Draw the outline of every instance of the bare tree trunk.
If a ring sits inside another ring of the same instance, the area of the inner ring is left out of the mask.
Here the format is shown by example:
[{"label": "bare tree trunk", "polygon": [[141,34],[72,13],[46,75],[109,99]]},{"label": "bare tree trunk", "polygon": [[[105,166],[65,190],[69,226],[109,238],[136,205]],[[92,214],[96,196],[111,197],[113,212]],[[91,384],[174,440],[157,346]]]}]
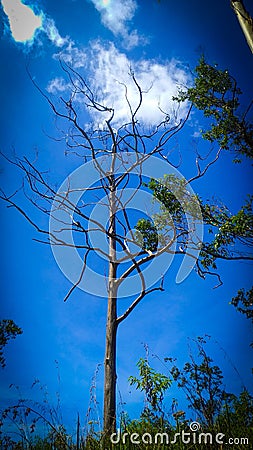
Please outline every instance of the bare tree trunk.
[{"label": "bare tree trunk", "polygon": [[110,213],[109,232],[109,266],[108,289],[108,306],[107,313],[106,336],[105,356],[104,365],[104,433],[107,435],[114,433],[116,429],[116,358],[116,346],[117,324],[117,288],[115,283],[117,275],[116,252],[116,222],[115,215],[116,211],[115,198],[115,184],[113,172],[113,166],[114,162],[112,162],[112,174],[109,178],[110,185],[109,208]]},{"label": "bare tree trunk", "polygon": [[111,434],[115,432],[116,426],[116,356],[116,335],[117,331],[116,316],[116,298],[110,296],[108,299],[108,311],[107,315],[106,338],[105,360],[104,363],[104,425],[103,429],[106,434]]}]

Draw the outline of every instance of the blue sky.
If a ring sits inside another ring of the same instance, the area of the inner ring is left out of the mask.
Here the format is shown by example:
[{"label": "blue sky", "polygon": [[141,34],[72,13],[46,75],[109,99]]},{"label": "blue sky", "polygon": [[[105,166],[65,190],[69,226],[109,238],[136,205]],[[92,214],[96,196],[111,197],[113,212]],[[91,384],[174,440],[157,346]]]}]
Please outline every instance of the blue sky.
[{"label": "blue sky", "polygon": [[[155,81],[140,119],[148,126],[158,117],[157,100],[164,107],[169,108],[168,98],[175,93],[178,84],[189,82],[189,70],[193,69],[203,51],[209,61],[229,70],[237,80],[243,92],[244,105],[252,95],[252,79],[253,59],[235,16],[228,1],[215,0],[210,2],[180,0],[173,2],[166,0],[126,1],[120,0],[63,0],[59,3],[55,0],[25,1],[27,7],[20,12],[20,0],[2,1],[1,70],[1,126],[0,147],[2,152],[11,157],[14,153],[34,159],[37,152],[39,165],[58,186],[81,163],[76,157],[64,155],[65,147],[64,142],[50,139],[59,125],[54,119],[46,102],[34,87],[26,71],[27,64],[32,76],[41,87],[51,94],[61,94],[66,87],[57,59],[60,53],[79,70],[85,70],[88,78],[94,81],[102,97],[110,102],[116,89],[115,105],[118,111],[118,124],[126,117],[121,95],[115,84],[115,78],[124,77],[127,65],[131,64],[141,84],[148,87],[150,80]],[[8,389],[11,383],[18,385],[25,397],[39,395],[29,389],[36,377],[47,386],[53,401],[59,388],[55,360],[58,361],[61,378],[60,387],[63,409],[68,422],[78,410],[84,420],[88,404],[91,379],[98,363],[103,364],[106,300],[78,290],[65,304],[63,300],[71,284],[60,271],[53,257],[50,247],[41,245],[31,239],[38,237],[30,225],[15,211],[0,204],[2,247],[1,270],[1,317],[13,319],[23,330],[23,334],[10,344],[6,350],[7,366],[1,373],[0,395],[5,405],[18,394]],[[143,343],[150,345],[150,352],[160,357],[175,356],[182,364],[187,360],[188,339],[208,333],[213,339],[210,348],[211,355],[224,371],[226,387],[229,391],[239,392],[243,384],[251,386],[250,323],[228,303],[240,287],[249,288],[253,270],[249,263],[223,263],[218,265],[224,284],[218,289],[213,289],[214,279],[200,280],[193,271],[181,285],[174,282],[178,267],[175,261],[165,278],[165,292],[147,297],[120,327],[118,337],[118,388],[132,418],[137,415],[143,405],[143,397],[128,386],[128,376],[136,373],[136,362],[144,353]],[[231,164],[232,155],[224,154],[202,183],[195,183],[194,189],[207,196],[222,198],[229,207],[236,210],[251,190],[249,162],[244,160],[240,166]],[[180,171],[187,177],[191,171],[189,164],[191,151],[194,146],[194,132],[198,130],[198,116],[193,116],[179,143],[186,162]],[[0,163],[1,184],[9,194],[20,186],[20,174],[2,159]],[[101,365],[97,382],[97,397],[102,411],[103,370]],[[48,218],[40,215],[26,204],[28,211],[34,215],[42,226],[48,227]],[[7,3],[12,3],[16,29],[8,21]],[[245,5],[253,16],[252,3],[245,0]],[[156,358],[150,363],[163,371]],[[19,194],[20,205],[25,204],[23,197]],[[90,118],[95,122],[99,119],[94,116]]]}]

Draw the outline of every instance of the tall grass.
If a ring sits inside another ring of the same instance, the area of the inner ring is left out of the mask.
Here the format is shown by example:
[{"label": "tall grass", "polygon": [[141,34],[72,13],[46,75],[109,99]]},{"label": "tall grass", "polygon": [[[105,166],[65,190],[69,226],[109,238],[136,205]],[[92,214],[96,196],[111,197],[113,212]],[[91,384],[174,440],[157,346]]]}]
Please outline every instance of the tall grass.
[{"label": "tall grass", "polygon": [[[140,359],[138,363],[139,377],[129,377],[130,383],[143,393],[145,406],[139,418],[131,419],[126,412],[122,412],[118,418],[119,428],[116,434],[107,437],[103,435],[96,394],[96,383],[99,365],[96,370],[90,386],[90,399],[87,412],[82,419],[77,412],[75,431],[70,434],[64,424],[60,398],[57,393],[55,405],[50,402],[45,391],[43,401],[37,402],[20,397],[16,403],[3,409],[0,418],[0,450],[17,450],[21,449],[38,450],[127,450],[138,449],[143,450],[152,449],[163,450],[167,449],[180,450],[184,449],[199,450],[213,449],[222,450],[226,448],[241,450],[253,448],[253,398],[245,388],[239,395],[225,392],[222,372],[205,351],[205,340],[199,338],[195,342],[198,352],[194,357],[191,351],[189,361],[180,369],[175,364],[175,359],[165,358],[166,362],[173,363],[166,374],[159,373],[151,367],[148,357]],[[165,407],[163,402],[165,391],[170,389],[172,381],[185,395],[190,411],[175,410],[175,399],[171,408]],[[37,379],[34,384],[44,391]],[[191,417],[198,417],[194,422]],[[58,379],[60,384],[59,370]]]}]

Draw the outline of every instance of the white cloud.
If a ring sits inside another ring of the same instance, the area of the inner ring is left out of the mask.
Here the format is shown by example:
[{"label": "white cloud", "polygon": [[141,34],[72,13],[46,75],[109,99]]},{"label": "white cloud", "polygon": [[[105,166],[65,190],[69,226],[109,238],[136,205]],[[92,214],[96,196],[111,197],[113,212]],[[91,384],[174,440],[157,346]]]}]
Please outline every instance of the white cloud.
[{"label": "white cloud", "polygon": [[78,48],[73,41],[69,39],[67,46],[66,46],[59,52],[54,55],[54,59],[57,59],[65,61],[66,63],[75,69],[79,69],[83,67],[87,64],[86,54],[86,50],[84,49]]},{"label": "white cloud", "polygon": [[65,80],[61,77],[57,77],[50,81],[47,87],[47,91],[50,93],[55,94],[57,93],[66,91],[68,89],[68,85],[67,85]]},{"label": "white cloud", "polygon": [[135,14],[137,8],[137,4],[135,0],[92,0],[92,2],[101,15],[101,20],[104,26],[108,28],[115,36],[119,36],[123,38],[123,42],[125,47],[129,49],[141,44],[145,44],[148,40],[142,36],[138,36],[137,30],[129,31],[129,23],[133,18]]},{"label": "white cloud", "polygon": [[[113,107],[115,110],[114,126],[118,126],[130,120],[130,111],[125,97],[126,91],[125,86],[127,86],[127,97],[134,110],[138,106],[139,100],[138,89],[132,79],[129,70],[133,70],[135,77],[143,92],[143,98],[141,107],[138,112],[137,117],[140,122],[147,126],[156,124],[160,121],[164,119],[163,111],[171,117],[172,121],[177,121],[180,117],[176,117],[175,104],[172,100],[172,97],[177,94],[179,87],[188,83],[188,76],[178,62],[173,60],[163,63],[159,63],[153,60],[145,60],[133,61],[129,60],[125,54],[118,51],[112,43],[107,49],[98,42],[93,49],[94,54],[93,61],[93,88],[98,93],[98,101],[109,107]],[[181,110],[181,116],[185,114],[185,110]]]},{"label": "white cloud", "polygon": [[128,0],[127,2],[123,0],[92,0],[93,3],[96,9],[100,12],[101,16],[102,23],[116,35],[120,35],[124,34],[127,29],[127,22],[131,20],[134,16],[137,6],[135,0]]},{"label": "white cloud", "polygon": [[51,42],[56,46],[58,47],[62,47],[69,42],[69,38],[67,37],[63,38],[60,34],[57,28],[53,19],[49,18],[44,18],[43,23],[43,30],[46,34]]},{"label": "white cloud", "polygon": [[29,6],[25,5],[19,0],[2,0],[2,3],[5,13],[8,17],[10,25],[10,29],[13,37],[15,41],[24,43],[32,40],[37,29],[41,28],[42,22],[42,14],[37,16]]},{"label": "white cloud", "polygon": [[[157,61],[144,59],[136,61],[131,61],[126,54],[117,50],[115,46],[111,43],[105,47],[99,41],[92,44],[91,48],[86,50],[82,50],[81,53],[87,56],[83,59],[84,69],[84,77],[91,88],[96,95],[96,100],[102,104],[110,108],[114,108],[115,114],[113,121],[113,126],[117,128],[130,120],[131,115],[126,98],[126,86],[127,88],[127,97],[133,109],[137,107],[139,100],[138,89],[131,76],[130,71],[134,72],[135,77],[143,92],[143,97],[142,104],[137,114],[137,118],[142,125],[149,126],[157,125],[160,121],[164,120],[164,112],[171,117],[171,124],[178,122],[186,113],[185,105],[178,111],[175,110],[175,103],[171,98],[178,93],[178,88],[189,84],[189,76],[176,60],[173,60],[162,63]],[[69,85],[64,83],[62,79],[55,79],[48,85],[48,90],[55,93],[64,89],[68,91]],[[102,121],[105,117],[91,108],[90,112],[94,124],[100,127],[103,125]],[[81,102],[85,100],[79,96],[77,101]]]},{"label": "white cloud", "polygon": [[123,36],[123,44],[126,49],[129,50],[135,47],[142,45],[146,45],[148,42],[148,38],[143,37],[145,36],[140,36],[136,30],[131,31],[133,32],[127,33]]}]

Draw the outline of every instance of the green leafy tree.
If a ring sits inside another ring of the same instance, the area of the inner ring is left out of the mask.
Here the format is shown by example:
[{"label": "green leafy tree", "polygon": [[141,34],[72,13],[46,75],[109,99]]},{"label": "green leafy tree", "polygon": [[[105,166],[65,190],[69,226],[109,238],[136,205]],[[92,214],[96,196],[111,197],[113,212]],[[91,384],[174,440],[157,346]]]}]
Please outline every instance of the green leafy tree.
[{"label": "green leafy tree", "polygon": [[191,351],[190,356],[190,361],[186,362],[184,366],[181,370],[175,365],[172,367],[171,372],[173,378],[177,383],[178,387],[183,389],[185,392],[189,403],[189,407],[197,413],[199,419],[210,428],[214,425],[216,417],[222,406],[225,394],[223,386],[223,377],[221,369],[217,365],[213,364],[213,360],[208,356],[204,347],[206,341],[203,337],[199,337],[194,341],[197,346],[198,351],[196,359]]},{"label": "green leafy tree", "polygon": [[0,365],[1,365],[3,369],[6,365],[6,363],[3,351],[9,340],[12,339],[16,338],[16,336],[22,334],[22,330],[15,324],[13,320],[9,319],[4,319],[0,321]]},{"label": "green leafy tree", "polygon": [[246,289],[240,289],[235,297],[232,298],[231,303],[234,307],[235,306],[238,311],[243,314],[249,319],[253,322],[253,287],[247,291],[244,290]]},{"label": "green leafy tree", "polygon": [[216,427],[222,432],[231,437],[247,437],[251,444],[253,437],[253,398],[246,388],[238,395],[233,394],[225,395],[224,402],[222,407],[216,419]]},{"label": "green leafy tree", "polygon": [[148,408],[152,411],[157,412],[162,412],[162,405],[164,397],[164,394],[171,385],[172,381],[170,378],[160,373],[155,371],[150,365],[147,358],[140,358],[137,364],[139,371],[139,378],[130,375],[129,379],[130,385],[135,385],[137,390],[144,392],[145,396],[145,400]]},{"label": "green leafy tree", "polygon": [[253,125],[248,119],[248,114],[252,106],[252,101],[244,114],[240,114],[240,98],[241,90],[238,88],[236,80],[229,74],[228,70],[221,70],[207,63],[203,56],[195,69],[196,76],[192,87],[181,91],[175,99],[181,102],[189,101],[198,110],[203,111],[204,117],[208,119],[206,128],[201,132],[203,138],[211,142],[216,142],[220,145],[221,149],[229,150],[233,149],[238,158],[239,163],[242,154],[252,158],[253,156]]},{"label": "green leafy tree", "polygon": [[[236,156],[235,162],[240,162],[243,157],[253,158],[253,126],[248,117],[253,103],[251,102],[244,113],[241,113],[240,96],[241,92],[236,82],[227,70],[219,70],[216,66],[212,66],[202,57],[195,70],[195,77],[193,86],[185,90],[181,90],[175,100],[179,102],[189,102],[191,107],[203,113],[205,128],[201,130],[201,138],[218,146],[217,157],[202,170],[200,166],[201,156],[197,155],[196,163],[199,175],[186,181],[174,175],[166,175],[160,180],[152,180],[145,185],[152,191],[154,198],[160,202],[160,212],[153,217],[153,222],[142,219],[136,225],[136,230],[145,229],[145,240],[143,244],[143,248],[148,245],[152,249],[158,240],[162,242],[170,238],[172,230],[177,229],[178,247],[176,253],[187,254],[194,259],[194,253],[189,251],[186,212],[199,221],[201,217],[195,207],[198,201],[201,211],[201,215],[205,228],[205,238],[204,242],[191,243],[192,250],[201,248],[200,257],[196,263],[198,274],[203,278],[213,270],[217,270],[217,260],[252,260],[253,232],[253,212],[252,208],[253,196],[249,194],[244,203],[238,211],[230,211],[223,202],[214,198],[210,199],[204,199],[199,195],[195,197],[190,193],[188,187],[190,183],[203,176],[209,167],[218,159],[221,152],[226,151],[234,152]],[[215,273],[219,280],[218,286],[221,282],[220,273]]]},{"label": "green leafy tree", "polygon": [[[250,319],[253,325],[253,287],[247,291],[244,290],[246,289],[241,289],[238,291],[236,296],[232,298],[231,303],[237,310],[239,312],[243,314],[249,319]],[[251,344],[252,348],[253,346],[253,341]]]},{"label": "green leafy tree", "polygon": [[[197,265],[199,275],[204,278],[207,269],[217,269],[216,260],[252,260],[253,257],[250,251],[253,245],[253,219],[252,204],[253,196],[249,196],[246,202],[237,213],[232,213],[225,205],[220,202],[213,203],[209,201],[204,202],[200,197],[197,197],[201,210],[203,222],[205,226],[206,234],[205,241],[201,243],[195,243],[196,248],[199,245],[201,249],[200,256]],[[155,246],[159,236],[160,241],[165,239],[166,235],[170,235],[167,230],[176,227],[179,233],[178,243],[179,243],[178,253],[184,253],[188,244],[187,229],[187,218],[184,211],[188,211],[192,217],[197,217],[198,212],[193,209],[197,202],[187,189],[187,183],[173,175],[166,175],[161,182],[155,180],[151,180],[148,186],[152,191],[155,198],[161,202],[160,212],[154,216],[154,222],[155,226],[149,221],[142,219],[137,223],[136,228],[138,231],[145,228],[145,237],[144,246],[151,248]],[[178,189],[181,200],[180,203],[174,193]]]}]

